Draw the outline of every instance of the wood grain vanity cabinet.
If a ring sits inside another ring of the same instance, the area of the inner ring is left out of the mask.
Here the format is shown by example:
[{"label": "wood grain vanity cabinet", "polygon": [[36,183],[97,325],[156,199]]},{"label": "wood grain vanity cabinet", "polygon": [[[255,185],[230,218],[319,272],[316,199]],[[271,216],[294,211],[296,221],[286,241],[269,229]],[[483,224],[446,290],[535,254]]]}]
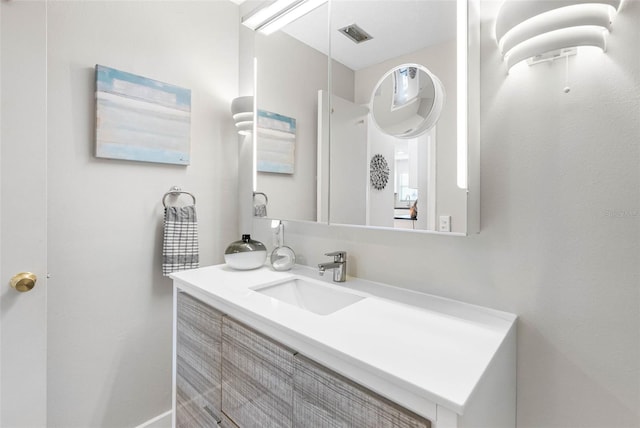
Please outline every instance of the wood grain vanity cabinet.
[{"label": "wood grain vanity cabinet", "polygon": [[318,428],[323,427],[358,427],[395,428],[431,428],[431,423],[427,419],[415,414],[301,355],[297,354],[295,360],[293,426],[298,427]]},{"label": "wood grain vanity cabinet", "polygon": [[221,420],[221,335],[223,314],[210,306],[203,303],[186,293],[177,293],[176,322],[176,346],[175,353],[176,363],[175,384],[176,394],[175,413],[176,427],[213,427]]},{"label": "wood grain vanity cabinet", "polygon": [[292,427],[291,417],[292,411],[294,352],[280,344],[229,317],[224,317],[222,333],[222,378],[223,382],[222,411],[240,427]]},{"label": "wood grain vanity cabinet", "polygon": [[176,402],[175,413],[176,427],[211,427],[216,426],[234,428],[267,427],[324,428],[336,427],[417,428],[431,428],[429,421],[343,377],[213,308],[184,292],[177,293],[176,339]]}]

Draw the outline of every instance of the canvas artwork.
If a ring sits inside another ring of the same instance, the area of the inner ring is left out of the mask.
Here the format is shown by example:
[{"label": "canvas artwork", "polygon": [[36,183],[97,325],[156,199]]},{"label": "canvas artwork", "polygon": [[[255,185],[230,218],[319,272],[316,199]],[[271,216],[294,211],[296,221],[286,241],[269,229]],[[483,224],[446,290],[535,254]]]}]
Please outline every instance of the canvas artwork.
[{"label": "canvas artwork", "polygon": [[96,65],[96,157],[186,165],[190,164],[190,136],[191,94],[190,90],[100,65]]},{"label": "canvas artwork", "polygon": [[257,124],[257,171],[262,172],[289,174],[294,174],[294,163],[295,159],[294,155],[296,135],[296,119],[263,110],[258,110],[257,115],[258,119]]}]

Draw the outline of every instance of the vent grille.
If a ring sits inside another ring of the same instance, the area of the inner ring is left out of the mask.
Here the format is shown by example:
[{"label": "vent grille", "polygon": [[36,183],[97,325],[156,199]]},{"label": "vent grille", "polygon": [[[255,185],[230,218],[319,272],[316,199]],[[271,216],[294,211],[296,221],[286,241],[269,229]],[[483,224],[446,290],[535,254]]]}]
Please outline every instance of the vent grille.
[{"label": "vent grille", "polygon": [[337,30],[341,33],[357,44],[364,42],[373,38],[373,37],[357,25],[356,24],[352,24]]}]

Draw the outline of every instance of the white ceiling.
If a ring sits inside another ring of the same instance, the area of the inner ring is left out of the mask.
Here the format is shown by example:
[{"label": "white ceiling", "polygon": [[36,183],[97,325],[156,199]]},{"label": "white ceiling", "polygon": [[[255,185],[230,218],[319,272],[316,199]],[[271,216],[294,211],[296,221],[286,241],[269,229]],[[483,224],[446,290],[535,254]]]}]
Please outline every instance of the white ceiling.
[{"label": "white ceiling", "polygon": [[[353,70],[358,70],[384,61],[388,59],[412,52],[433,44],[437,44],[456,37],[456,0],[331,0],[332,19],[331,52],[333,58]],[[327,3],[285,27],[283,31],[321,52],[328,54],[329,38],[327,27],[328,4]],[[357,45],[336,30],[355,23],[374,38]]]}]

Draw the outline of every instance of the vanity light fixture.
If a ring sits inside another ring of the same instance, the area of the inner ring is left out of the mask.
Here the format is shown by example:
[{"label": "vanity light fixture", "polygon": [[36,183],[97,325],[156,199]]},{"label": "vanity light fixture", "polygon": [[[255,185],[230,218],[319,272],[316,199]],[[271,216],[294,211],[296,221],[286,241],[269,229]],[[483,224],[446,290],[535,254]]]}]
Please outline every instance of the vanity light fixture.
[{"label": "vanity light fixture", "polygon": [[238,134],[243,135],[250,135],[253,130],[253,96],[244,96],[233,99],[231,106],[231,110]]},{"label": "vanity light fixture", "polygon": [[559,58],[575,54],[575,48],[582,46],[594,46],[606,51],[606,42],[613,18],[624,0],[571,0],[537,1],[505,0],[497,14],[495,33],[499,48],[508,70],[521,61],[528,60],[530,65],[545,61],[552,61]]},{"label": "vanity light fixture", "polygon": [[276,0],[263,7],[258,9],[247,16],[242,18],[242,24],[255,31],[268,35],[273,33],[327,2],[329,0]]},{"label": "vanity light fixture", "polygon": [[[469,154],[468,146],[469,138],[469,125],[468,121],[469,117],[467,105],[470,90],[469,79],[469,55],[470,29],[467,24],[471,15],[477,13],[478,2],[469,2],[466,0],[457,0],[456,12],[457,20],[456,38],[457,78],[457,106],[466,106],[463,108],[457,108],[457,154],[456,161],[457,167],[456,178],[457,186],[462,189],[468,189],[469,175],[469,164],[468,160]],[[470,9],[470,5],[475,6]]]}]

